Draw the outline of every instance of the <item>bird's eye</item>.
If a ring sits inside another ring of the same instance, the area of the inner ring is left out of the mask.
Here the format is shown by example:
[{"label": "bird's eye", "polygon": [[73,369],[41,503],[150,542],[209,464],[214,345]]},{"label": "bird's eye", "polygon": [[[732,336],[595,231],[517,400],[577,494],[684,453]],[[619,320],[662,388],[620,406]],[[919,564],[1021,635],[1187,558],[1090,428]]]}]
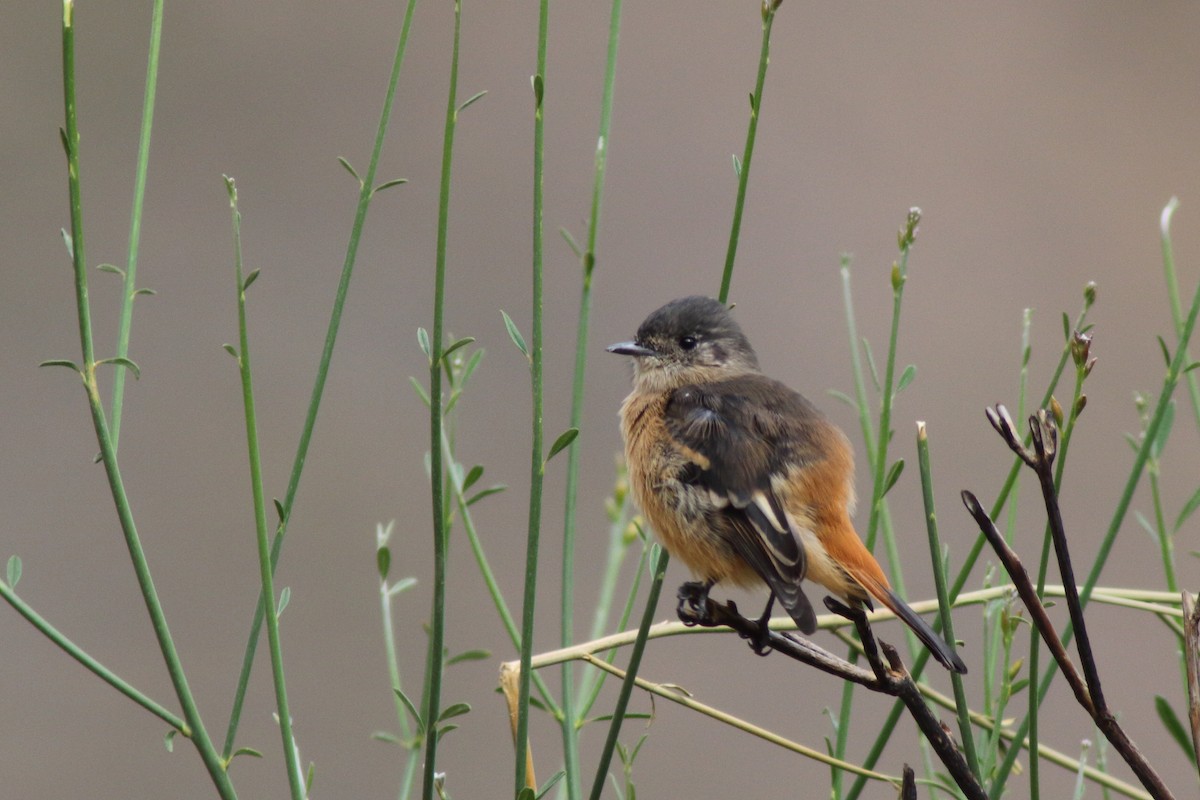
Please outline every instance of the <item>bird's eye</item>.
[{"label": "bird's eye", "polygon": [[697,343],[697,339],[692,336],[684,336],[679,339],[679,345],[682,349],[690,351],[696,347]]}]

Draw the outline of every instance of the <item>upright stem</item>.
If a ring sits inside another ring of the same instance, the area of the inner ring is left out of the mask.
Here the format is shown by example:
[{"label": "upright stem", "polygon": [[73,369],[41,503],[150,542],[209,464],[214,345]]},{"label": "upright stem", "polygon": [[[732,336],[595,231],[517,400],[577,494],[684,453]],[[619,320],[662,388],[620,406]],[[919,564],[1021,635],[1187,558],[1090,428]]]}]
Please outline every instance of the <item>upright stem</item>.
[{"label": "upright stem", "polygon": [[739,170],[738,188],[719,297],[722,302],[726,302],[729,294],[739,238],[749,175],[769,58],[769,47],[771,30],[775,16],[781,0],[762,0],[762,39],[757,77],[755,89],[750,99],[751,113],[743,154]]},{"label": "upright stem", "polygon": [[532,79],[535,99],[533,164],[532,241],[532,339],[530,351],[532,409],[529,506],[522,621],[516,753],[515,795],[530,782],[527,775],[528,719],[532,653],[545,455],[543,448],[543,245],[544,159],[544,102],[547,50],[549,0],[539,0],[539,27],[535,73]]},{"label": "upright stem", "polygon": [[232,178],[225,178],[230,200],[234,241],[239,337],[238,360],[242,385],[246,432],[255,518],[256,540],[259,561],[261,594],[266,600],[265,609],[272,674],[284,756],[292,800],[304,800],[306,791],[294,738],[282,659],[281,644],[267,530],[265,501],[252,378],[251,363],[245,305],[246,284],[243,275],[240,224],[236,187]]},{"label": "upright stem", "polygon": [[[588,336],[592,301],[591,286],[596,260],[596,246],[605,176],[612,111],[621,14],[622,0],[612,0],[605,78],[595,159],[594,176],[586,249],[581,257],[583,275],[575,357],[570,426],[582,431],[585,377],[588,352]],[[564,648],[574,641],[574,575],[577,495],[580,464],[580,449],[577,440],[568,448],[564,510],[564,531],[562,573],[560,643]],[[581,795],[578,726],[576,716],[573,664],[564,663],[561,670],[563,719],[562,725],[567,794],[573,800]]]},{"label": "upright stem", "polygon": [[[163,15],[163,0],[154,0],[145,88],[132,209],[127,261],[125,268],[116,355],[122,358],[127,357],[128,353],[133,306],[137,291],[136,276],[145,190],[155,101]],[[117,448],[122,417],[125,370],[118,370],[114,376],[112,402],[110,413],[113,444]]]},{"label": "upright stem", "polygon": [[83,361],[80,370],[111,493],[134,570],[166,667],[196,747],[215,787],[222,798],[236,798],[236,793],[225,769],[225,764],[209,738],[188,683],[151,576],[122,480],[95,376],[94,347],[87,279],[79,164],[79,133],[76,113],[73,0],[64,0],[62,33],[65,125],[63,141],[67,156],[71,220],[71,248],[74,271],[78,323]]},{"label": "upright stem", "polygon": [[448,541],[448,530],[444,488],[445,472],[443,465],[443,389],[442,382],[444,337],[445,275],[453,144],[457,113],[457,90],[461,13],[461,1],[455,0],[452,56],[443,140],[435,273],[434,317],[430,345],[430,468],[434,547],[434,567],[426,695],[424,713],[426,732],[424,741],[425,753],[422,793],[423,800],[433,800],[437,749],[439,739],[438,720],[440,712],[445,624],[446,572]]},{"label": "upright stem", "polygon": [[[360,192],[351,232],[304,424],[294,458],[280,517],[271,546],[271,567],[275,569],[279,559],[323,394],[361,236],[374,190],[374,181],[388,127],[394,98],[405,53],[416,0],[409,0],[395,54],[391,73],[377,129],[373,150],[366,174],[360,179]],[[254,660],[264,615],[264,596],[260,594],[248,636],[222,752],[226,760],[233,752],[243,704]]]}]

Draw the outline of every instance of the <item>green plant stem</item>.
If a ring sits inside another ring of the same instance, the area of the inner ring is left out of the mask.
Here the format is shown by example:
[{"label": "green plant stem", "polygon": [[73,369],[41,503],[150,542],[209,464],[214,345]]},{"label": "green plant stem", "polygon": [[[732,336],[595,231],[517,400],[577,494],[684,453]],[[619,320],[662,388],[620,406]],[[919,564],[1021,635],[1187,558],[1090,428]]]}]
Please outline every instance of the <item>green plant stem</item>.
[{"label": "green plant stem", "polygon": [[[520,632],[507,605],[483,548],[461,484],[461,473],[450,469],[451,487],[456,507],[469,543],[487,589],[502,623],[514,647],[520,647]],[[563,709],[558,706],[550,689],[535,671],[533,678],[534,685],[538,690],[542,701],[553,716],[560,720],[565,718]],[[456,463],[448,436],[443,435],[444,461],[448,464]]]},{"label": "green plant stem", "polygon": [[594,778],[589,800],[599,800],[607,778],[608,769],[635,682],[650,627],[652,623],[669,558],[668,552],[656,545],[657,555],[652,557],[653,575],[640,627],[632,648],[625,678],[621,688]]},{"label": "green plant stem", "polygon": [[[374,181],[389,123],[392,107],[406,48],[416,0],[409,0],[406,10],[367,172],[361,181],[356,211],[309,404],[293,463],[279,521],[271,544],[271,566],[275,570],[281,552],[323,394],[360,241],[370,203],[374,193]],[[232,754],[264,616],[265,598],[260,594],[249,631],[222,751],[226,760]]]},{"label": "green plant stem", "polygon": [[105,682],[185,736],[191,738],[190,728],[183,719],[146,695],[110,670],[60,632],[17,595],[5,582],[0,581],[0,596],[15,610],[51,641],[83,666]]},{"label": "green plant stem", "polygon": [[457,93],[461,20],[461,0],[455,0],[452,54],[444,129],[439,201],[435,272],[434,313],[430,350],[430,469],[434,564],[428,658],[426,677],[427,687],[423,710],[426,732],[424,744],[423,800],[433,800],[439,738],[439,722],[444,661],[446,576],[448,541],[448,529],[444,492],[445,470],[443,463],[443,362],[446,259],[454,136],[458,112]]},{"label": "green plant stem", "polygon": [[137,580],[167,669],[195,745],[218,793],[227,800],[237,796],[223,762],[209,738],[188,683],[155,588],[136,527],[120,473],[96,379],[93,337],[87,281],[79,168],[79,133],[76,113],[73,0],[64,0],[62,33],[65,123],[63,138],[68,160],[68,181],[71,215],[71,245],[75,282],[77,313],[83,362],[80,369],[109,486]]},{"label": "green plant stem", "polygon": [[[902,702],[895,702],[879,731],[863,763],[865,768],[870,769],[876,764],[891,736],[904,710]],[[949,595],[952,603],[956,602],[986,543],[985,538],[981,532],[976,538],[950,588]],[[995,520],[1003,510],[1017,481],[1018,472],[1023,464],[1019,457],[1014,457],[1013,462],[989,514]],[[1070,356],[1069,341],[1063,347],[1058,363],[1039,406],[1048,405]],[[1085,291],[1084,307],[1075,320],[1074,329],[1079,330],[1083,325],[1095,296]],[[911,671],[914,678],[919,677],[931,655],[923,650],[915,659]],[[865,780],[857,779],[846,796],[846,800],[856,800],[865,786]],[[939,630],[941,622],[935,618],[933,623],[934,631]],[[1027,729],[1023,729],[1017,740],[1023,741]],[[1010,750],[1009,755],[1015,763],[1015,757]]]},{"label": "green plant stem", "polygon": [[[574,370],[570,426],[582,432],[585,378],[588,353],[592,277],[596,262],[596,252],[611,123],[622,4],[622,0],[612,0],[605,75],[594,169],[591,209],[589,218],[586,249],[581,258],[582,282]],[[568,447],[564,509],[560,645],[569,646],[574,640],[574,573],[577,520],[577,498],[581,451],[578,439]],[[568,799],[575,800],[581,796],[578,721],[575,706],[574,666],[564,662],[561,670],[563,719],[561,725]]]},{"label": "green plant stem", "polygon": [[[917,446],[918,462],[928,537],[936,591],[944,635],[952,650],[955,648],[955,637],[942,557],[942,548],[939,535],[930,465],[929,446],[926,428],[924,422],[918,422]],[[960,673],[952,672],[951,678],[959,724],[960,740],[971,772],[979,783],[983,785],[969,712],[969,705]]]},{"label": "green plant stem", "polygon": [[[397,717],[401,741],[410,745],[413,736],[407,710],[396,692],[402,685],[391,605],[392,597],[392,588],[385,577],[380,583],[380,594],[381,614],[388,671],[393,691],[393,701]],[[420,752],[419,748],[414,746],[407,750],[404,773],[400,784],[401,788],[398,796],[401,800],[405,800],[409,795],[416,770],[419,764]]]},{"label": "green plant stem", "polygon": [[[122,301],[120,312],[116,356],[123,358],[128,356],[133,306],[137,291],[136,278],[141,227],[156,93],[158,66],[162,32],[163,0],[154,0],[153,5],[149,49],[132,208],[127,261],[124,273]],[[125,380],[125,370],[117,370],[113,380],[113,391],[110,412],[110,427],[114,448],[118,446],[122,415]]]},{"label": "green plant stem", "polygon": [[282,651],[267,529],[265,500],[254,395],[245,302],[245,288],[237,192],[233,179],[227,176],[225,180],[230,200],[232,220],[239,334],[238,360],[241,378],[251,484],[255,517],[256,541],[259,561],[261,595],[266,598],[266,621],[273,682],[284,756],[292,800],[304,800],[306,794],[302,772],[297,758],[282,658]]},{"label": "green plant stem", "polygon": [[751,99],[751,114],[738,177],[738,188],[719,296],[722,303],[726,302],[729,294],[740,233],[749,176],[769,59],[769,47],[771,31],[780,0],[764,0],[762,7],[762,41],[755,89]]},{"label": "green plant stem", "polygon": [[532,656],[545,456],[543,445],[543,277],[544,131],[544,108],[547,52],[549,0],[540,0],[536,66],[533,84],[535,98],[533,156],[532,249],[532,342],[529,353],[532,403],[529,505],[522,620],[515,764],[515,796],[526,786],[530,685],[531,677],[530,660]]},{"label": "green plant stem", "polygon": [[[1160,232],[1164,271],[1175,332],[1178,336],[1183,332],[1184,321],[1178,281],[1175,267],[1170,229],[1171,221],[1178,206],[1178,199],[1173,196],[1163,209],[1160,220]],[[1200,426],[1200,381],[1194,371],[1188,371],[1186,375],[1189,391],[1197,425]],[[1189,355],[1186,360],[1191,360]]]}]

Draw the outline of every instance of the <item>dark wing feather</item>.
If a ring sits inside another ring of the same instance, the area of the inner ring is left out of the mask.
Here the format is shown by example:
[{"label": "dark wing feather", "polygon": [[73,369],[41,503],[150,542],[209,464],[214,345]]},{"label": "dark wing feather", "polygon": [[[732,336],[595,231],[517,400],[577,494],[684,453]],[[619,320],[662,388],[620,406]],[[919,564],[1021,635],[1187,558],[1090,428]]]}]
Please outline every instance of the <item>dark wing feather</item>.
[{"label": "dark wing feather", "polygon": [[815,631],[815,614],[800,586],[807,569],[806,555],[798,533],[792,529],[781,500],[773,489],[772,476],[786,474],[787,467],[814,456],[804,425],[817,413],[802,397],[785,386],[756,373],[700,386],[684,386],[673,392],[664,411],[667,430],[678,443],[702,456],[708,468],[692,469],[681,479],[707,490],[719,511],[713,523],[723,530],[732,549],[749,564],[767,584],[804,633]]}]

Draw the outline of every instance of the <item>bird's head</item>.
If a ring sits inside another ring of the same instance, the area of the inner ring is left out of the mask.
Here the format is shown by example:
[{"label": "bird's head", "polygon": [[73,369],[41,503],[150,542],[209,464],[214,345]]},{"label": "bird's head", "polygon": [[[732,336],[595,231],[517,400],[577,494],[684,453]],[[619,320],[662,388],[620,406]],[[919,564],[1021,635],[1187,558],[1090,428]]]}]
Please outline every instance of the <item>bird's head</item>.
[{"label": "bird's head", "polygon": [[653,312],[642,322],[633,341],[617,343],[606,348],[610,352],[630,356],[634,359],[635,381],[641,389],[664,390],[683,385],[719,380],[739,374],[758,371],[757,358],[749,342],[727,308],[716,300],[701,296],[690,296],[671,301]]}]

